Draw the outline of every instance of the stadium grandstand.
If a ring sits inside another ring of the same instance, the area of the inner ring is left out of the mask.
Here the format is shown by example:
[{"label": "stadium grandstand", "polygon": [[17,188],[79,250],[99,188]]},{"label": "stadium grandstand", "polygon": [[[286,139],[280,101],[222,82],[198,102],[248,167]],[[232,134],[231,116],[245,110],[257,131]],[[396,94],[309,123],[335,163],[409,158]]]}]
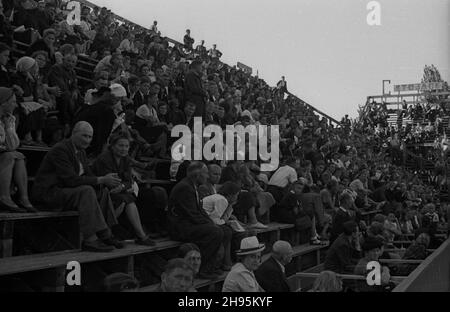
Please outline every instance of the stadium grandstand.
[{"label": "stadium grandstand", "polygon": [[[80,4],[80,23],[72,22],[66,0],[0,0],[0,291],[59,292],[129,291],[150,292],[375,292],[450,291],[450,275],[448,145],[450,121],[448,110],[450,90],[434,66],[425,66],[423,82],[415,86],[396,86],[396,94],[369,96],[357,119],[336,120],[289,92],[284,78],[274,87],[240,67],[224,64],[218,47],[193,46],[189,31],[181,42],[165,37],[156,20],[149,30],[87,1],[71,1]],[[240,160],[174,159],[172,129],[181,125],[193,130],[196,118],[201,118],[204,126],[279,127],[280,166],[271,172],[260,169],[268,162],[260,153],[254,160],[247,154]],[[380,264],[369,271],[368,263]]]}]

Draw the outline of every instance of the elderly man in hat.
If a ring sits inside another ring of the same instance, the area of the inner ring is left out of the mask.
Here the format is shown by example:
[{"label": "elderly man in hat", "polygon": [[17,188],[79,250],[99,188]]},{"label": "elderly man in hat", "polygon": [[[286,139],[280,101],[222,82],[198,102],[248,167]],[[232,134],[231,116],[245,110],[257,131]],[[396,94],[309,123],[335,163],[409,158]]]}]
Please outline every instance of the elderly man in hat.
[{"label": "elderly man in hat", "polygon": [[270,292],[289,292],[290,288],[287,282],[285,268],[292,260],[293,251],[292,247],[289,242],[283,241],[278,241],[273,244],[271,257],[267,260],[255,271],[255,275],[258,282],[265,291]]},{"label": "elderly man in hat", "polygon": [[236,253],[239,259],[238,263],[234,265],[232,269],[227,276],[224,283],[222,291],[225,292],[263,292],[264,290],[259,284],[254,273],[259,267],[261,259],[261,253],[265,248],[265,244],[260,244],[256,236],[253,236],[242,239],[239,250]]}]

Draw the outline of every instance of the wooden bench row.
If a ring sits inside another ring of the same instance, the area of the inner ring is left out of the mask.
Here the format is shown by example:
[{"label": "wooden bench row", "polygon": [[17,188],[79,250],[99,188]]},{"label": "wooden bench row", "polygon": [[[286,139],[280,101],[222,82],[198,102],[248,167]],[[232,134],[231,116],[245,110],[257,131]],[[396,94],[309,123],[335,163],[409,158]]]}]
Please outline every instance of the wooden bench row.
[{"label": "wooden bench row", "polygon": [[[125,248],[116,250],[112,252],[98,253],[75,250],[71,250],[13,257],[0,258],[0,276],[6,276],[23,273],[36,272],[40,272],[46,276],[50,275],[56,279],[54,282],[56,288],[52,289],[54,291],[64,289],[64,281],[61,276],[64,276],[67,264],[72,261],[76,261],[81,264],[96,263],[102,263],[106,261],[118,260],[123,269],[121,270],[134,276],[134,266],[135,256],[171,250],[179,247],[183,243],[163,238],[156,241],[156,246],[149,247],[132,244],[126,244]],[[281,230],[291,229],[293,225],[275,224],[269,224],[268,229],[255,231],[257,235],[265,235],[270,234],[266,245],[270,246],[274,239],[279,239]],[[27,218],[35,219],[62,216],[55,213],[40,213],[36,214],[18,214],[0,215],[2,222],[9,221],[27,220]],[[312,252],[319,247],[310,247],[302,251],[297,251],[298,255],[304,252]],[[202,281],[198,287],[205,287],[215,282],[207,281]],[[75,216],[75,213],[62,213],[69,216]]]}]

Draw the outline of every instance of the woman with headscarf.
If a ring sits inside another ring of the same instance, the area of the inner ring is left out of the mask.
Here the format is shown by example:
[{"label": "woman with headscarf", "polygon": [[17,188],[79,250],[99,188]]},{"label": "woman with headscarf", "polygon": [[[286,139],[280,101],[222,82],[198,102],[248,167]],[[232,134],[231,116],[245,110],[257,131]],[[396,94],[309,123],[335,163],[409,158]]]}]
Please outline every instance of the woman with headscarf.
[{"label": "woman with headscarf", "polygon": [[[19,114],[20,119],[18,129],[19,136],[23,139],[22,144],[29,145],[46,146],[42,139],[42,130],[44,126],[45,118],[45,111],[42,104],[39,101],[37,90],[37,84],[38,68],[36,60],[30,57],[21,57],[16,64],[16,74],[13,79],[14,83],[21,87],[24,93],[17,99],[20,107]],[[35,133],[35,140],[33,142],[32,133]]]},{"label": "woman with headscarf", "polygon": [[[17,213],[24,212],[35,212],[36,210],[30,202],[28,196],[28,178],[25,163],[25,159],[24,155],[16,151],[20,144],[19,139],[15,131],[15,119],[13,112],[17,106],[16,102],[16,98],[12,89],[0,87],[0,211],[5,211]],[[12,200],[10,191],[11,182],[14,182],[19,191],[19,199],[17,204]]]}]

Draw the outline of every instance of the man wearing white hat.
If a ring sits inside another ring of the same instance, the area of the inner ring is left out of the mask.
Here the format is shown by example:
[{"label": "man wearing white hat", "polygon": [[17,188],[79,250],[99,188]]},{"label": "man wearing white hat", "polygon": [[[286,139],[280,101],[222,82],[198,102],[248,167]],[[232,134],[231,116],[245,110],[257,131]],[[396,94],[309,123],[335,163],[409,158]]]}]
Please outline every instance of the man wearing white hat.
[{"label": "man wearing white hat", "polygon": [[260,244],[256,236],[253,236],[242,239],[239,250],[236,253],[239,259],[238,263],[234,265],[232,269],[227,276],[224,283],[222,291],[225,292],[264,292],[264,290],[258,283],[254,274],[254,271],[258,269],[261,259],[261,253],[265,248],[265,244]]}]

